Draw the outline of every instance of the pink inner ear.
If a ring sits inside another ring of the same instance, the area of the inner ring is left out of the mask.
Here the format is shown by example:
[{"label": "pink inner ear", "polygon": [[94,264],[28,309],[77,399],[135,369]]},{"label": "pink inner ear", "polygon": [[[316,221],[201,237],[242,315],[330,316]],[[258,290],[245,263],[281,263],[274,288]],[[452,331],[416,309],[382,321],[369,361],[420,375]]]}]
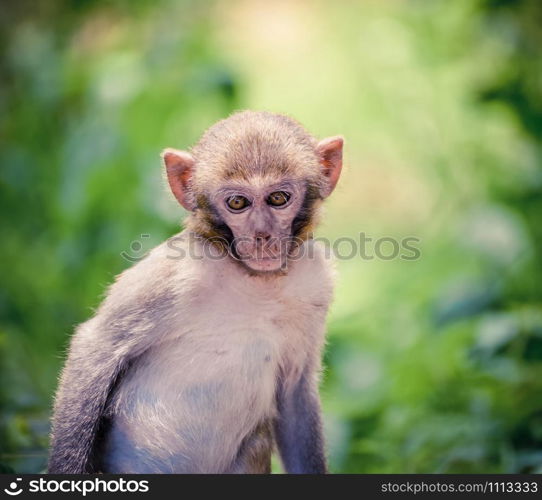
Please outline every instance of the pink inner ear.
[{"label": "pink inner ear", "polygon": [[326,194],[326,196],[332,192],[336,185],[340,176],[342,165],[342,155],[344,139],[340,136],[336,136],[324,139],[317,144],[316,151],[320,159],[320,161],[324,175],[329,179],[329,190]]},{"label": "pink inner ear", "polygon": [[171,149],[167,149],[161,154],[166,167],[166,171],[169,185],[175,197],[184,208],[191,211],[194,208],[189,200],[188,186],[190,178],[192,174],[192,168],[195,162],[194,158],[187,152]]}]

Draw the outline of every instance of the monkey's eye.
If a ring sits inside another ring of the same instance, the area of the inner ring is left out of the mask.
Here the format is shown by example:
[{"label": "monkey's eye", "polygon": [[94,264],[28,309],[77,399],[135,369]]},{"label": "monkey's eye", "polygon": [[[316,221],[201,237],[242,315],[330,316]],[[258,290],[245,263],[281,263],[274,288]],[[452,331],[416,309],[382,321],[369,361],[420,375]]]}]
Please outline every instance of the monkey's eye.
[{"label": "monkey's eye", "polygon": [[248,199],[242,196],[238,195],[235,195],[230,197],[225,201],[230,209],[234,211],[240,211],[244,209],[250,205],[250,203]]},{"label": "monkey's eye", "polygon": [[288,202],[290,198],[289,194],[283,191],[278,191],[270,194],[267,200],[267,203],[273,206],[279,207],[284,205]]}]

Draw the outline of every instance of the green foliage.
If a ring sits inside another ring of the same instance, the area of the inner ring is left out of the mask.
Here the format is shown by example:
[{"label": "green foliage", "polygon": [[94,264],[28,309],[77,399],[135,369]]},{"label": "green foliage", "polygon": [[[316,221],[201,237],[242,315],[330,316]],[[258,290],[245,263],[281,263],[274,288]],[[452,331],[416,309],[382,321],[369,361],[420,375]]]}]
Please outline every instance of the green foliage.
[{"label": "green foliage", "polygon": [[542,5],[537,0],[429,2],[231,2],[157,1],[61,1],[35,4],[24,0],[3,8],[0,29],[0,217],[3,238],[0,253],[0,471],[38,472],[45,467],[49,415],[61,361],[73,326],[89,317],[108,283],[130,263],[120,253],[136,258],[178,229],[182,214],[164,190],[158,154],[164,146],[188,147],[208,125],[237,108],[268,109],[290,113],[321,136],[342,133],[347,139],[347,169],[331,200],[320,234],[331,239],[368,233],[375,239],[383,236],[420,238],[421,258],[415,261],[352,258],[338,261],[338,287],[329,322],[329,337],[322,393],[332,468],[336,472],[542,472],[542,212]]}]

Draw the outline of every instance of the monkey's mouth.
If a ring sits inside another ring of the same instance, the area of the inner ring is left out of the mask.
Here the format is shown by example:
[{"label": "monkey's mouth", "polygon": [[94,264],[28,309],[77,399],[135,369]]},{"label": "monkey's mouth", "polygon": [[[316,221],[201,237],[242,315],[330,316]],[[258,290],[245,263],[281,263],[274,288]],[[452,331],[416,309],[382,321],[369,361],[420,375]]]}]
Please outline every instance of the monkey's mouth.
[{"label": "monkey's mouth", "polygon": [[284,259],[280,256],[273,257],[265,256],[257,256],[253,257],[246,257],[242,259],[243,263],[248,267],[253,270],[262,272],[277,271],[282,268],[284,263]]},{"label": "monkey's mouth", "polygon": [[234,247],[237,259],[241,261],[244,266],[254,271],[261,272],[267,272],[278,271],[284,268],[290,248],[290,241],[286,239],[273,238],[263,245],[257,245],[250,241],[246,242],[242,241]]}]

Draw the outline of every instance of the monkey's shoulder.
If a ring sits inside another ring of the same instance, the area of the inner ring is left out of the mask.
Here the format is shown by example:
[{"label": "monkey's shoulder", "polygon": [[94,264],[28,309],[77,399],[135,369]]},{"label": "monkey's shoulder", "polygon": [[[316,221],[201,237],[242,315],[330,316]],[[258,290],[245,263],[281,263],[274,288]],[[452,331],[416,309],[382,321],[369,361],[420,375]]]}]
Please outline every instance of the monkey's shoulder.
[{"label": "monkey's shoulder", "polygon": [[[187,300],[193,293],[198,283],[198,264],[194,265],[196,261],[188,256],[188,243],[182,233],[176,236],[175,247],[177,251],[182,248],[187,251],[186,258],[180,258],[171,245],[171,239],[164,242],[153,249],[141,260],[115,277],[114,282],[108,287],[104,299],[98,309],[96,316],[107,322],[109,326],[116,326],[128,321],[132,323],[136,321],[142,325],[149,324],[156,324],[162,316],[166,320],[170,310],[174,308],[177,303],[186,304]],[[114,325],[110,324],[114,318]]]}]

